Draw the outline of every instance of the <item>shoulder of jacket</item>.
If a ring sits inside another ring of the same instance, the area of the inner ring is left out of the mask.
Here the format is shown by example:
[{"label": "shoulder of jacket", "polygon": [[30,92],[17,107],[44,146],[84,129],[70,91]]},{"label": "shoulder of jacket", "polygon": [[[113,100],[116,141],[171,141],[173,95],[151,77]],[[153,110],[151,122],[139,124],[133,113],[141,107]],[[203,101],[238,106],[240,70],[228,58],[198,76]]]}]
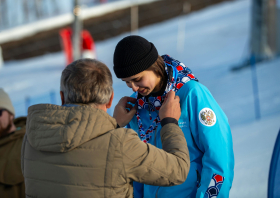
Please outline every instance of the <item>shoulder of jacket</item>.
[{"label": "shoulder of jacket", "polygon": [[180,90],[193,89],[197,89],[205,87],[201,84],[201,83],[194,80],[192,80],[188,82],[183,85],[179,90],[180,92]]},{"label": "shoulder of jacket", "polygon": [[206,93],[210,91],[202,84],[196,81],[192,80],[193,81],[190,81],[185,84],[179,89],[177,93],[178,93],[179,96],[187,97],[189,95],[200,95],[202,93]]},{"label": "shoulder of jacket", "polygon": [[115,129],[111,131],[112,135],[116,137],[120,142],[124,142],[122,141],[129,136],[137,136],[138,138],[138,134],[132,129],[128,128],[119,128]]},{"label": "shoulder of jacket", "polygon": [[7,136],[0,139],[0,147],[2,147],[2,146],[11,142],[13,142],[13,144],[21,144],[25,134],[25,130],[19,130],[21,131],[16,131],[8,135]]}]

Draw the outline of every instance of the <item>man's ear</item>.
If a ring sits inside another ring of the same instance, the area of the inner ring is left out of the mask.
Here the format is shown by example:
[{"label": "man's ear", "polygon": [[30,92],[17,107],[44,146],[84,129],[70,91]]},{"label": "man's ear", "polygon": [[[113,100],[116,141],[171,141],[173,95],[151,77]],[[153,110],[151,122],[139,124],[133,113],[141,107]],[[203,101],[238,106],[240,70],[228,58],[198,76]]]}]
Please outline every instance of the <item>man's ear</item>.
[{"label": "man's ear", "polygon": [[63,106],[65,103],[64,93],[61,91],[60,90],[61,103]]},{"label": "man's ear", "polygon": [[113,91],[109,101],[106,105],[106,108],[109,109],[112,105],[113,100],[114,96],[114,92]]}]

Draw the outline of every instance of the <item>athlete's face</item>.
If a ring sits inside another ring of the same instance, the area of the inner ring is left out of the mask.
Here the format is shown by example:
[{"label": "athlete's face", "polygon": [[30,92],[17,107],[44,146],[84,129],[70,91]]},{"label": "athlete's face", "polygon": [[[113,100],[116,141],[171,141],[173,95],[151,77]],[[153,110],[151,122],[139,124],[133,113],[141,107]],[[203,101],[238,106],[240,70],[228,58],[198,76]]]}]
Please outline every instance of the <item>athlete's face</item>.
[{"label": "athlete's face", "polygon": [[123,81],[126,82],[127,86],[133,90],[134,92],[138,91],[142,96],[146,96],[153,92],[158,92],[160,89],[160,77],[156,76],[154,72],[145,70],[145,71],[142,72],[130,77],[126,78],[122,78]]},{"label": "athlete's face", "polygon": [[10,131],[12,127],[13,121],[13,115],[9,114],[7,110],[1,109],[0,110],[0,137],[7,135]]}]

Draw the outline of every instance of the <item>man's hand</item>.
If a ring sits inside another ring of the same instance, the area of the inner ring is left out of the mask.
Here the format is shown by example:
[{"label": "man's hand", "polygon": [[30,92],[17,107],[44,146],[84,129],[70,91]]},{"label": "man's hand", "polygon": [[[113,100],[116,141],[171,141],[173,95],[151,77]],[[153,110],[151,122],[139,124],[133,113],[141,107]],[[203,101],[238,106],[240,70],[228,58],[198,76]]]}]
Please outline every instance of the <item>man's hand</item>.
[{"label": "man's hand", "polygon": [[180,100],[179,96],[175,96],[175,92],[174,91],[170,91],[167,95],[159,111],[159,115],[161,120],[167,117],[175,118],[178,121],[181,115]]},{"label": "man's hand", "polygon": [[[122,98],[121,98],[117,105],[115,107],[113,116],[116,120],[119,126],[122,127],[126,126],[128,124],[135,114],[137,109],[137,104],[134,105],[134,107],[130,104],[128,102],[135,104],[137,100],[134,98],[128,97],[124,97]],[[130,110],[130,111],[126,109],[127,108],[131,109]]]}]

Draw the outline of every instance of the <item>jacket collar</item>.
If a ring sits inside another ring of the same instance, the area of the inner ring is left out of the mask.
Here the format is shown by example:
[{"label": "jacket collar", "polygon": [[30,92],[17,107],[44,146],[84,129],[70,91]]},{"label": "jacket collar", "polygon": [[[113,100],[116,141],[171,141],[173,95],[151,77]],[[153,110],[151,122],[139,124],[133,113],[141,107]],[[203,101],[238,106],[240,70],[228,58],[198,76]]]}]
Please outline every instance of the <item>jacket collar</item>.
[{"label": "jacket collar", "polygon": [[115,129],[117,126],[116,120],[104,111],[88,105],[81,105],[69,107],[47,104],[32,105],[28,110],[27,125],[27,138],[32,147],[38,150],[57,152],[67,152],[90,140],[106,133],[111,130]]}]

